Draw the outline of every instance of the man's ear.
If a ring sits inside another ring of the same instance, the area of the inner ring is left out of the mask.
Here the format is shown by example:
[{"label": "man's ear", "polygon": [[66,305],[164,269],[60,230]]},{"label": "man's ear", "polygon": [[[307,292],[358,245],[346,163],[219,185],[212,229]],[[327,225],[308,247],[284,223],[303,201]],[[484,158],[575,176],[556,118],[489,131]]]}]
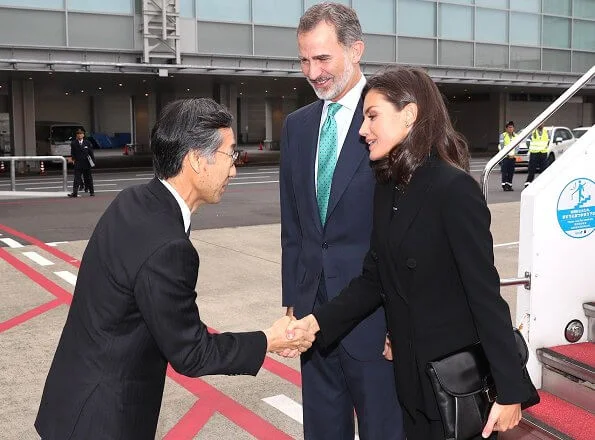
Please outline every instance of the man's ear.
[{"label": "man's ear", "polygon": [[363,41],[358,40],[351,45],[350,50],[350,59],[352,63],[359,63],[364,51],[365,45]]}]

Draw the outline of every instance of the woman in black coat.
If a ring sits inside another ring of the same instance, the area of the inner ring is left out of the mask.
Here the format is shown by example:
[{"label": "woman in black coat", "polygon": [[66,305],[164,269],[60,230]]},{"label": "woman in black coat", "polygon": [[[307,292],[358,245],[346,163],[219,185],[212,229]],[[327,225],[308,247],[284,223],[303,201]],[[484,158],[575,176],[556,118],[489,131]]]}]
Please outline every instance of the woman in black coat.
[{"label": "woman in black coat", "polygon": [[386,311],[398,393],[404,412],[406,434],[409,440],[444,439],[444,433],[435,397],[426,372],[427,363],[478,341],[482,343],[495,381],[498,397],[483,433],[486,438],[494,431],[504,431],[517,425],[521,417],[520,403],[529,397],[530,389],[524,381],[512,330],[509,308],[500,294],[498,273],[494,265],[492,237],[490,231],[490,213],[477,183],[468,173],[469,156],[466,142],[453,128],[439,90],[425,72],[419,69],[396,67],[381,72],[370,79],[364,91],[364,120],[360,133],[367,141],[377,180],[374,205],[374,225],[370,250],[364,262],[363,272],[340,295],[305,318],[292,324],[318,331],[317,342],[324,345],[333,343],[379,306],[384,305]]}]

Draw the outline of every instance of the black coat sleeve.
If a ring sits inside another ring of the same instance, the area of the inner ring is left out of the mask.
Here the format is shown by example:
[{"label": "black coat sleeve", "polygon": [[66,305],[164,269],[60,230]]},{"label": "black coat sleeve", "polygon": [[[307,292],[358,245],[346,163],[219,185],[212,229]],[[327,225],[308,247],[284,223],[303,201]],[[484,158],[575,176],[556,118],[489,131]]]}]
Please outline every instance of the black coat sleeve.
[{"label": "black coat sleeve", "polygon": [[313,313],[319,324],[320,331],[317,335],[317,340],[324,346],[328,346],[343,336],[355,326],[383,304],[381,286],[373,250],[371,249],[367,254],[364,260],[362,274],[351,281],[349,285],[337,296],[328,303],[322,306]]},{"label": "black coat sleeve", "polygon": [[264,360],[267,345],[266,336],[260,332],[209,334],[206,325],[201,321],[196,302],[195,286],[199,261],[197,253],[189,242],[181,239],[167,243],[152,254],[142,266],[137,276],[134,289],[135,298],[141,313],[162,354],[180,374],[193,377],[211,374],[245,374],[256,375]]},{"label": "black coat sleeve", "polygon": [[490,230],[491,216],[485,200],[476,181],[469,174],[460,174],[445,189],[442,199],[442,209],[443,223],[481,343],[487,356],[497,389],[499,403],[504,404],[519,403],[529,398],[529,391],[522,379],[522,371],[513,335],[509,307],[500,294],[499,275],[494,265],[493,242]]}]

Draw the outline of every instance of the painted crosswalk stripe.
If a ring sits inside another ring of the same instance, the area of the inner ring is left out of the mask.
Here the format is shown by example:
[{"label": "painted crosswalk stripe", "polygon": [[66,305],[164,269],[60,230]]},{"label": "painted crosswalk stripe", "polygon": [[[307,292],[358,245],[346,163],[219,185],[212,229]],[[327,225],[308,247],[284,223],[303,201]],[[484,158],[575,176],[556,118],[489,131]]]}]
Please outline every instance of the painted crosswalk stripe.
[{"label": "painted crosswalk stripe", "polygon": [[55,264],[36,252],[23,252],[23,255],[40,265],[43,266],[49,266]]},{"label": "painted crosswalk stripe", "polygon": [[77,276],[67,271],[57,271],[59,272],[54,272],[55,274],[73,286],[76,285]]},{"label": "painted crosswalk stripe", "polygon": [[19,248],[24,247],[22,244],[11,238],[2,238],[0,241],[1,241],[11,248]]},{"label": "painted crosswalk stripe", "polygon": [[[303,412],[302,405],[285,395],[281,394],[281,395],[272,396],[267,398],[264,398],[261,400],[303,425]],[[355,433],[354,440],[359,440],[359,436]]]},{"label": "painted crosswalk stripe", "polygon": [[270,405],[301,424],[303,424],[303,414],[302,405],[296,402],[287,396],[282,394],[274,396],[261,399],[266,403]]},{"label": "painted crosswalk stripe", "polygon": [[66,241],[59,241],[55,242],[50,242],[44,243],[47,245],[51,247],[56,247],[60,244],[64,244],[69,243]]}]

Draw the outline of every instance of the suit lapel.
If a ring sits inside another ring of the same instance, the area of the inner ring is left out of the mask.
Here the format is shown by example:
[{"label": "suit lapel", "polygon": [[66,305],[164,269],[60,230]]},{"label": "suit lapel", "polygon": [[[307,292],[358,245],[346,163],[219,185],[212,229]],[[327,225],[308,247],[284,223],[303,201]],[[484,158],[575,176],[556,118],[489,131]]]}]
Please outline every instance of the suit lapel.
[{"label": "suit lapel", "polygon": [[352,120],[339,157],[336,166],[333,177],[330,195],[327,213],[327,219],[331,214],[338,203],[362,161],[368,157],[368,151],[365,143],[359,134],[359,130],[363,120],[362,111],[363,103],[360,99]]},{"label": "suit lapel", "polygon": [[302,161],[298,169],[304,170],[303,177],[304,181],[302,187],[305,189],[309,211],[312,215],[312,220],[320,232],[322,232],[322,224],[320,218],[316,193],[315,171],[317,146],[320,122],[324,101],[320,100],[312,106],[309,112],[305,114],[302,122],[303,128],[298,146],[298,160]]}]

